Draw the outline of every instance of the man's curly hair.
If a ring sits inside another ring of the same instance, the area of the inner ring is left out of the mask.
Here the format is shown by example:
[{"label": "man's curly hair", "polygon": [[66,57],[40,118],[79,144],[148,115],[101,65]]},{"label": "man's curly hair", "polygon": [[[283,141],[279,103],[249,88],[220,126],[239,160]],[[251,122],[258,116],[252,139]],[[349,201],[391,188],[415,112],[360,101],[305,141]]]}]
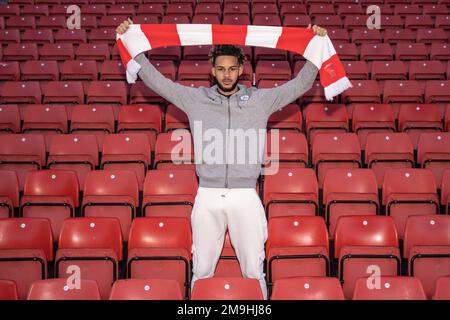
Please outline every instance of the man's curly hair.
[{"label": "man's curly hair", "polygon": [[225,55],[229,56],[233,56],[237,58],[238,60],[239,65],[243,64],[246,60],[246,58],[243,49],[237,46],[231,45],[215,45],[211,50],[209,54],[209,59],[212,65],[214,66],[217,57]]}]

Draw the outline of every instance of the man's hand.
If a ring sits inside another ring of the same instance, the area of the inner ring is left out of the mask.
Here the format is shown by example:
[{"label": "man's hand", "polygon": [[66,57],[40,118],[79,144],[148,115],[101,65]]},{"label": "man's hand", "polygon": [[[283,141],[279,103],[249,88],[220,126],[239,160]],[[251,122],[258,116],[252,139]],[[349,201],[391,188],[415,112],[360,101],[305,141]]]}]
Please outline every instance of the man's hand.
[{"label": "man's hand", "polygon": [[119,34],[124,34],[128,29],[131,24],[133,24],[132,20],[129,17],[128,20],[126,20],[122,23],[116,28],[116,32]]},{"label": "man's hand", "polygon": [[[313,27],[312,25],[312,29],[315,35],[321,36],[325,36],[327,34],[327,30],[318,26],[314,25]],[[308,29],[311,29],[311,24],[309,24],[308,27]]]}]

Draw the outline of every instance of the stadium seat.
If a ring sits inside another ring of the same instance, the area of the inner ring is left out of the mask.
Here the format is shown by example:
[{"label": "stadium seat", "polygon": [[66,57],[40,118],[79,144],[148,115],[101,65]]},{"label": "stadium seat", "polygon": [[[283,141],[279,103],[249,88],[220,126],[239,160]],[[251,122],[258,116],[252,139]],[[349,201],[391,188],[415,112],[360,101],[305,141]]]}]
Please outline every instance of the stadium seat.
[{"label": "stadium seat", "polygon": [[388,169],[385,174],[382,191],[382,202],[386,209],[386,215],[390,216],[394,219],[400,240],[404,238],[405,227],[408,217],[416,215],[432,215],[439,214],[439,202],[436,185],[432,172],[426,169]]},{"label": "stadium seat", "polygon": [[288,61],[269,61],[259,60],[256,65],[255,74],[256,72],[256,83],[263,79],[270,80],[291,80],[291,69]]},{"label": "stadium seat", "polygon": [[88,89],[87,90],[87,99],[86,101],[88,104],[93,103],[108,103],[123,104],[127,104],[127,98],[128,90],[127,86],[125,82],[119,81],[91,81]]},{"label": "stadium seat", "polygon": [[449,146],[450,133],[444,132],[442,133],[422,133],[419,139],[418,146],[418,155],[417,162],[423,168],[429,169],[433,173],[437,186],[441,187],[443,173],[445,170],[450,168],[450,144]]},{"label": "stadium seat", "polygon": [[77,177],[75,173],[71,171],[53,170],[41,170],[37,171],[32,171],[28,172],[25,182],[24,192],[20,202],[20,207],[19,216],[27,218],[44,218],[49,220],[51,224],[53,235],[53,239],[57,240],[64,220],[75,216],[75,211],[79,205],[79,191]]},{"label": "stadium seat", "polygon": [[325,28],[332,28],[337,29],[342,28],[343,25],[340,16],[334,15],[317,15],[314,19],[314,23],[317,25],[323,26]]},{"label": "stadium seat", "polygon": [[431,44],[432,43],[448,43],[448,38],[447,34],[444,29],[438,28],[423,28],[417,30],[416,38],[416,42],[419,43]]},{"label": "stadium seat", "polygon": [[282,61],[287,59],[287,52],[283,50],[273,48],[259,47],[255,47],[254,50],[254,59],[256,64],[259,60],[278,60]]},{"label": "stadium seat", "polygon": [[375,175],[371,169],[329,169],[326,174],[323,189],[323,205],[325,209],[325,216],[327,225],[329,226],[330,238],[333,239],[337,222],[341,216],[356,215],[376,215],[380,213],[380,205],[378,199],[378,189]]},{"label": "stadium seat", "polygon": [[[347,29],[332,29],[330,30],[329,30],[328,34],[332,40],[336,45],[337,49],[336,49],[340,57],[341,57],[341,53],[344,53],[343,57],[344,58],[340,60],[357,60],[355,59],[351,59],[347,56],[357,54],[358,55],[357,51],[355,54],[356,49],[356,45],[352,43],[349,43],[349,41],[350,37],[348,32]],[[304,24],[300,26],[303,26],[307,24]],[[309,24],[309,22],[306,23]]]},{"label": "stadium seat", "polygon": [[436,289],[432,298],[434,300],[450,300],[450,276],[445,276],[447,277],[442,277],[438,279],[436,285]]},{"label": "stadium seat", "polygon": [[3,16],[19,16],[20,14],[20,8],[19,4],[13,3],[10,3],[3,5],[0,7],[0,15]]},{"label": "stadium seat", "polygon": [[426,300],[426,298],[422,284],[417,278],[411,277],[389,276],[382,276],[379,281],[380,288],[369,288],[367,284],[368,278],[361,278],[356,281],[354,294],[352,299],[355,300]]},{"label": "stadium seat", "polygon": [[175,280],[167,279],[125,279],[116,281],[113,286],[111,291],[110,300],[183,300],[182,292],[178,284]]},{"label": "stadium seat", "polygon": [[0,88],[0,103],[22,103],[20,104],[26,103],[37,104],[41,103],[42,95],[40,86],[38,81],[6,81]]},{"label": "stadium seat", "polygon": [[200,279],[195,282],[192,293],[191,300],[263,300],[263,296],[259,282],[257,279],[245,278],[210,278],[206,279]]},{"label": "stadium seat", "polygon": [[271,300],[344,300],[344,296],[342,290],[339,280],[333,277],[293,277],[295,278],[282,279],[275,281],[272,291]]},{"label": "stadium seat", "polygon": [[125,69],[121,61],[109,60],[105,60],[102,64],[100,68],[100,80],[108,81],[109,80],[126,80],[126,74]]},{"label": "stadium seat", "polygon": [[43,103],[73,103],[80,104],[84,103],[84,91],[82,83],[77,81],[49,81],[43,90]]},{"label": "stadium seat", "polygon": [[[265,173],[270,175],[272,171],[279,167],[282,168],[304,168],[309,166],[309,161],[308,156],[309,154],[307,141],[305,135],[301,133],[293,131],[277,131],[276,133],[273,131],[269,131],[266,140],[266,149],[264,164],[264,169]],[[271,169],[273,165],[274,169]]]},{"label": "stadium seat", "polygon": [[85,134],[87,133],[96,135],[99,150],[102,150],[104,137],[107,134],[114,133],[114,116],[112,107],[108,105],[77,105],[73,108],[70,133],[81,133]]},{"label": "stadium seat", "polygon": [[68,80],[97,80],[98,76],[97,62],[93,61],[66,60],[65,60],[61,67],[61,80],[65,81]]},{"label": "stadium seat", "polygon": [[144,15],[148,17],[150,17],[154,16],[160,20],[164,16],[165,6],[161,3],[156,3],[152,1],[151,3],[144,4],[140,4],[136,12],[139,15]]},{"label": "stadium seat", "polygon": [[268,283],[269,286],[281,279],[303,276],[329,276],[329,249],[328,234],[325,223],[322,217],[314,216],[307,217],[293,216],[282,216],[270,218],[268,226],[268,238],[266,246],[266,251]]},{"label": "stadium seat", "polygon": [[445,208],[444,210],[445,214],[449,214],[450,210],[450,170],[446,169],[443,173],[442,177],[441,192],[441,203]]},{"label": "stadium seat", "polygon": [[191,249],[192,243],[190,223],[186,218],[170,217],[147,217],[135,219],[132,224],[128,245],[127,278],[132,279],[136,278],[141,279],[155,278],[162,279],[171,279],[177,281],[181,290],[185,288],[187,297],[189,292]]},{"label": "stadium seat", "polygon": [[14,104],[4,104],[0,106],[0,134],[5,133],[19,133],[21,130],[20,116],[19,109],[18,105]]},{"label": "stadium seat", "polygon": [[267,127],[268,129],[291,130],[295,130],[302,133],[302,114],[301,110],[297,104],[292,103],[277,110],[276,112],[272,113],[268,120]]},{"label": "stadium seat", "polygon": [[0,278],[6,280],[11,280],[16,283],[20,300],[25,299],[31,285],[34,281],[47,278],[47,263],[53,261],[53,244],[52,233],[49,221],[44,219],[13,218],[15,219],[0,219],[0,234],[3,234],[0,238]]},{"label": "stadium seat", "polygon": [[19,184],[16,173],[14,171],[0,170],[0,218],[13,218],[15,209],[19,207]]},{"label": "stadium seat", "polygon": [[154,169],[189,169],[194,170],[194,151],[192,139],[190,132],[183,129],[179,129],[168,133],[160,133],[157,138],[155,148]]},{"label": "stadium seat", "polygon": [[68,29],[60,28],[62,29],[58,29],[54,34],[54,37],[55,43],[59,44],[66,43],[70,43],[76,45],[87,42],[87,31],[84,29],[71,29],[73,30]]},{"label": "stadium seat", "polygon": [[376,42],[376,43],[361,43],[360,54],[361,60],[369,61],[378,60],[385,60],[392,61],[394,56],[391,45],[386,43],[381,43]]},{"label": "stadium seat", "polygon": [[449,103],[450,101],[450,96],[449,92],[450,84],[450,80],[443,81],[435,80],[430,80],[426,82],[425,91],[425,103],[436,103],[440,102],[445,103]]},{"label": "stadium seat", "polygon": [[347,72],[347,77],[352,80],[353,79],[358,80],[368,80],[369,78],[369,71],[367,67],[367,63],[364,61],[344,61],[343,64],[346,74]]},{"label": "stadium seat", "polygon": [[322,188],[325,176],[328,169],[337,168],[357,168],[361,167],[361,150],[358,138],[355,133],[323,133],[315,137],[312,147],[312,161],[318,178],[319,188]]},{"label": "stadium seat", "polygon": [[19,298],[16,284],[14,281],[10,280],[0,280],[0,300],[18,300]]},{"label": "stadium seat", "polygon": [[318,186],[317,179],[312,169],[292,168],[280,168],[276,174],[269,175],[265,176],[264,183],[264,192],[263,203],[265,207],[267,217],[269,218],[280,216],[312,216],[317,215],[319,211],[318,192]]},{"label": "stadium seat", "polygon": [[178,129],[185,129],[189,130],[190,129],[189,120],[187,114],[183,111],[174,105],[170,103],[167,107],[165,115],[165,131],[168,132]]},{"label": "stadium seat", "polygon": [[132,84],[130,90],[130,104],[134,104],[161,103],[165,102],[164,98],[163,98],[156,93],[152,90],[142,81],[136,81],[136,83]]},{"label": "stadium seat", "polygon": [[398,43],[396,47],[395,55],[395,59],[398,60],[428,60],[429,51],[425,44],[421,43]]},{"label": "stadium seat", "polygon": [[351,299],[357,279],[363,277],[367,277],[375,271],[367,270],[369,266],[375,265],[378,267],[376,271],[378,276],[387,276],[400,275],[401,264],[397,233],[393,219],[390,217],[368,215],[370,216],[342,216],[338,221],[335,234],[335,249],[334,254],[339,263],[339,278],[343,286],[343,290],[346,298]]},{"label": "stadium seat", "polygon": [[404,243],[404,257],[408,259],[409,269],[409,275],[420,279],[423,285],[426,294],[430,299],[435,291],[437,281],[440,277],[449,275],[450,263],[450,256],[449,252],[450,244],[449,234],[450,230],[450,217],[438,215],[436,216],[427,216],[416,216],[408,218],[406,223]]},{"label": "stadium seat", "polygon": [[60,278],[68,278],[70,275],[70,267],[76,260],[76,264],[79,268],[81,279],[92,280],[96,280],[98,284],[101,298],[108,299],[113,282],[118,279],[118,270],[119,262],[122,261],[122,240],[119,221],[114,218],[99,218],[88,217],[84,218],[77,218],[64,220],[60,235],[58,248],[55,259],[55,277]]},{"label": "stadium seat", "polygon": [[237,25],[250,25],[250,18],[248,14],[230,13],[224,13],[223,22],[223,24],[228,24],[228,25],[232,24]]},{"label": "stadium seat", "polygon": [[54,81],[59,79],[59,71],[58,66],[56,61],[46,61],[33,60],[29,61],[26,61],[22,64],[21,69],[21,80],[25,81],[32,80],[41,80]]},{"label": "stadium seat", "polygon": [[11,61],[9,62],[2,62],[0,65],[0,80],[3,81],[19,81],[20,79],[20,66],[18,61]]},{"label": "stadium seat", "polygon": [[173,61],[167,60],[160,60],[158,61],[152,61],[152,63],[157,70],[166,77],[174,81],[176,80],[177,66],[175,65]]},{"label": "stadium seat", "polygon": [[20,41],[20,30],[16,29],[8,29],[4,30],[0,30],[0,43],[4,44],[8,44],[13,43],[18,44]]},{"label": "stadium seat", "polygon": [[33,134],[4,134],[0,136],[0,170],[12,170],[16,172],[19,182],[20,190],[23,190],[25,183],[25,178],[28,171],[41,169],[46,165],[45,143],[43,135]]},{"label": "stadium seat", "polygon": [[325,133],[341,133],[350,131],[349,130],[347,110],[344,104],[309,104],[304,110],[306,122],[306,131],[308,139],[311,144],[314,144],[314,139],[318,134]]},{"label": "stadium seat", "polygon": [[97,142],[94,135],[86,134],[67,134],[63,135],[58,135],[53,138],[50,146],[48,160],[48,169],[70,170],[74,171],[77,175],[80,190],[83,191],[85,178],[86,174],[91,170],[95,170],[99,163],[99,152]]},{"label": "stadium seat", "polygon": [[240,264],[235,251],[233,247],[229,235],[228,230],[225,234],[223,247],[217,264],[214,273],[213,277],[243,277],[241,269]]},{"label": "stadium seat", "polygon": [[405,65],[402,61],[373,61],[371,69],[371,78],[375,80],[407,80],[407,69]]},{"label": "stadium seat", "polygon": [[149,170],[145,179],[142,206],[142,216],[163,216],[186,217],[190,222],[191,213],[198,187],[197,177],[192,170]]},{"label": "stadium seat", "polygon": [[56,60],[61,61],[74,59],[75,55],[73,45],[70,43],[61,43],[57,44],[53,43],[49,43],[42,46],[38,48],[39,56],[40,60]]},{"label": "stadium seat", "polygon": [[386,29],[384,33],[384,42],[390,44],[396,44],[396,45],[403,42],[404,43],[414,43],[416,38],[415,37],[413,31],[410,29],[397,29],[391,28],[393,29]]},{"label": "stadium seat", "polygon": [[120,222],[123,239],[128,239],[129,230],[131,225],[131,221],[136,217],[136,212],[139,205],[139,193],[137,180],[134,172],[121,169],[112,170],[101,170],[89,172],[86,176],[84,191],[83,201],[81,209],[81,215],[87,217],[98,217],[117,218]]},{"label": "stadium seat", "polygon": [[430,59],[433,60],[449,60],[450,56],[450,45],[449,45],[445,43],[439,43],[435,42],[431,44],[430,55]]},{"label": "stadium seat", "polygon": [[12,27],[22,30],[20,31],[24,31],[28,29],[35,29],[36,27],[36,17],[32,16],[10,16],[6,22],[6,25],[7,29]]},{"label": "stadium seat", "polygon": [[445,70],[444,66],[441,61],[411,61],[409,65],[409,79],[414,80],[445,80]]},{"label": "stadium seat", "polygon": [[100,300],[100,292],[96,281],[81,279],[79,281],[79,287],[76,287],[77,284],[71,284],[75,287],[71,288],[67,283],[67,279],[48,279],[34,282],[31,286],[27,299],[28,300]]},{"label": "stadium seat", "polygon": [[95,44],[87,43],[81,43],[75,51],[75,55],[77,60],[91,60],[102,61],[106,60],[110,58],[110,52],[107,43],[93,43]]},{"label": "stadium seat", "polygon": [[[111,46],[115,44],[116,42],[116,34],[115,27],[118,25],[114,25],[114,27],[102,28],[101,27],[94,29],[91,30],[89,34],[89,42],[92,43],[105,43]],[[126,19],[122,19],[122,21],[124,20]]]},{"label": "stadium seat", "polygon": [[380,99],[381,94],[379,86],[376,80],[358,80],[353,82],[353,87],[348,89],[341,94],[341,103],[355,103],[359,102],[366,103],[381,103],[381,97]]},{"label": "stadium seat", "polygon": [[408,102],[419,103],[423,102],[423,92],[418,81],[410,80],[388,80],[384,83],[383,98],[383,103],[391,103]]}]

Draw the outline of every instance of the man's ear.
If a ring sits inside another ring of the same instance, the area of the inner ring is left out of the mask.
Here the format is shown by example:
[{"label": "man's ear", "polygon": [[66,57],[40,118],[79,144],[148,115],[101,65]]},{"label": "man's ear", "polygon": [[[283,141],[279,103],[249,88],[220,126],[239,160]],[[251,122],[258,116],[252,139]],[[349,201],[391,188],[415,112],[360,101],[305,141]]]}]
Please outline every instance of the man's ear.
[{"label": "man's ear", "polygon": [[242,64],[239,65],[239,71],[238,69],[239,73],[239,76],[241,76],[244,70],[244,65]]},{"label": "man's ear", "polygon": [[216,76],[215,69],[213,65],[211,68],[211,73],[213,76],[214,78]]}]

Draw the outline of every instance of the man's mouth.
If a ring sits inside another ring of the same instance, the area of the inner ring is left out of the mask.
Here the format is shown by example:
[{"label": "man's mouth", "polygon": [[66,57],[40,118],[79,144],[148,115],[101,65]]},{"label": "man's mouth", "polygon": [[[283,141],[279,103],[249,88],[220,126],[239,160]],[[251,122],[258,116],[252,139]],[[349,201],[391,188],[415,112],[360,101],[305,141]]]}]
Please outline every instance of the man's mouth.
[{"label": "man's mouth", "polygon": [[230,80],[224,80],[223,83],[228,85],[232,83],[232,81]]}]

